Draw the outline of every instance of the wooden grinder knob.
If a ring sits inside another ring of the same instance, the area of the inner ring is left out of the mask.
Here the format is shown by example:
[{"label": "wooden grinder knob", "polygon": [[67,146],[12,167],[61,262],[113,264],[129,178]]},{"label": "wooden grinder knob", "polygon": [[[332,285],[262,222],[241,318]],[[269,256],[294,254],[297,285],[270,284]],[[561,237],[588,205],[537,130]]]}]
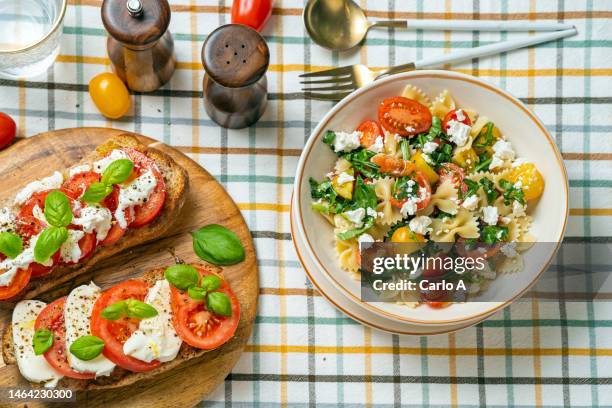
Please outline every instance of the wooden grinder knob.
[{"label": "wooden grinder knob", "polygon": [[264,112],[267,102],[267,82],[265,74],[269,64],[269,50],[265,41],[258,32],[247,26],[238,24],[227,24],[216,29],[209,35],[202,48],[202,60],[206,73],[203,83],[204,93],[204,105],[209,116],[221,126],[229,128],[243,128],[256,122]]},{"label": "wooden grinder knob", "polygon": [[109,34],[107,45],[109,57],[114,71],[127,85],[130,89],[140,92],[149,92],[157,89],[167,82],[173,74],[176,63],[173,38],[168,29],[171,16],[170,6],[166,0],[104,0],[101,9],[102,21]]}]

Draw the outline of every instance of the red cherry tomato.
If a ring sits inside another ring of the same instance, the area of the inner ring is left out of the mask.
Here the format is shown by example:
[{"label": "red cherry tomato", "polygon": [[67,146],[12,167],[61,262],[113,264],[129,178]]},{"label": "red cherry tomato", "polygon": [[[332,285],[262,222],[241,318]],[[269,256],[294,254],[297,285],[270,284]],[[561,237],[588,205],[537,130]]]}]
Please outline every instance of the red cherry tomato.
[{"label": "red cherry tomato", "polygon": [[11,117],[4,113],[0,112],[0,150],[6,147],[12,143],[16,136],[16,125],[14,121]]},{"label": "red cherry tomato", "polygon": [[272,13],[272,0],[234,0],[232,5],[231,14],[231,22],[234,23],[246,25],[251,27],[258,31],[261,31]]},{"label": "red cherry tomato", "polygon": [[[425,208],[428,204],[431,198],[431,186],[422,172],[416,171],[413,177],[418,185],[418,196],[420,200],[417,204],[417,209],[419,210]],[[394,206],[398,208],[402,208],[403,204],[407,201],[406,199],[402,200],[398,200],[393,197],[391,197],[389,201]]]},{"label": "red cherry tomato", "polygon": [[468,115],[463,111],[462,110],[463,116],[463,120],[458,121],[457,116],[457,111],[462,109],[456,109],[448,112],[444,119],[442,123],[442,128],[446,133],[448,130],[448,123],[452,120],[460,122],[469,126],[473,125]]},{"label": "red cherry tomato", "polygon": [[362,146],[367,148],[373,145],[376,141],[377,137],[384,135],[379,125],[376,121],[371,120],[367,120],[362,122],[356,130],[362,133],[360,137],[360,141]]},{"label": "red cherry tomato", "polygon": [[464,182],[465,174],[463,169],[459,166],[453,163],[444,163],[438,170],[438,174],[440,177],[440,184],[445,180],[450,178],[452,183],[457,189],[461,189],[462,194],[467,193],[468,187]]},{"label": "red cherry tomato", "polygon": [[384,99],[379,106],[378,111],[378,119],[382,126],[390,132],[403,136],[411,137],[430,129],[432,122],[432,115],[427,107],[414,100],[398,96]]}]

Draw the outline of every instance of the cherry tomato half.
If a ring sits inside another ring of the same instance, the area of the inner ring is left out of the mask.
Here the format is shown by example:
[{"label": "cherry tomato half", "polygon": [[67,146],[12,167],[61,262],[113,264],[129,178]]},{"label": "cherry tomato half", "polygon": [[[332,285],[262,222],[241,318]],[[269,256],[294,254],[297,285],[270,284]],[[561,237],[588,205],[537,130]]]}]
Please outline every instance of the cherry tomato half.
[{"label": "cherry tomato half", "polygon": [[89,85],[89,93],[94,103],[100,112],[109,119],[117,119],[125,115],[131,107],[131,101],[128,89],[118,76],[113,73],[106,72],[97,75],[90,80]]},{"label": "cherry tomato half", "polygon": [[[469,126],[473,125],[469,117],[463,110],[459,109],[455,109],[450,111],[449,111],[445,117],[442,123],[442,128],[446,133],[448,130],[448,123],[451,121],[457,121]],[[458,120],[458,111],[461,111],[462,119],[463,120]]]},{"label": "cherry tomato half", "polygon": [[360,137],[360,142],[362,146],[367,148],[373,145],[378,137],[383,135],[382,131],[379,125],[376,121],[371,120],[367,120],[362,122],[356,130],[362,133]]},{"label": "cherry tomato half", "polygon": [[234,0],[232,5],[231,14],[231,22],[234,23],[246,25],[253,28],[258,31],[262,30],[272,13],[272,0]]},{"label": "cherry tomato half", "polygon": [[14,121],[11,117],[4,113],[0,111],[0,150],[6,147],[12,143],[16,136],[16,125]]},{"label": "cherry tomato half", "polygon": [[378,120],[385,129],[392,133],[404,136],[411,137],[430,129],[432,122],[432,115],[427,107],[414,100],[407,98],[398,96],[385,99],[381,103],[378,109]]}]

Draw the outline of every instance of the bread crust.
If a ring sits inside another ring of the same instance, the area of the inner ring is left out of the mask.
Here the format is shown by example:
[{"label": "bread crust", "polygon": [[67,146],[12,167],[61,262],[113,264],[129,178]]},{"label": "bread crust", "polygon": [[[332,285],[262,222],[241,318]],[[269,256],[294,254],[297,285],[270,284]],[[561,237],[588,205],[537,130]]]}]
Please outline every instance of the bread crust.
[{"label": "bread crust", "polygon": [[[186,199],[189,182],[188,172],[168,155],[161,151],[143,144],[132,134],[125,133],[112,137],[86,156],[79,162],[72,166],[90,164],[104,157],[114,149],[133,148],[145,154],[154,160],[162,175],[166,186],[166,198],[163,209],[158,217],[150,223],[140,228],[132,228],[115,244],[96,248],[93,255],[83,262],[76,265],[59,266],[46,276],[31,280],[24,290],[14,297],[0,302],[0,309],[11,309],[18,300],[34,298],[45,292],[89,271],[99,262],[127,249],[135,247],[158,238],[170,229],[177,219]],[[65,177],[70,169],[65,169],[64,173]]]},{"label": "bread crust", "polygon": [[[63,388],[68,388],[76,391],[91,390],[105,390],[124,387],[135,383],[141,380],[148,380],[153,377],[182,365],[186,365],[197,362],[199,358],[208,353],[215,353],[215,351],[203,350],[192,347],[183,342],[177,357],[173,360],[162,364],[154,370],[144,373],[137,373],[126,370],[116,366],[112,374],[106,377],[101,377],[94,380],[80,380],[68,378],[64,378],[59,382],[58,387]],[[3,359],[6,365],[15,365],[16,361],[13,344],[12,331],[12,327],[9,323],[2,334],[2,353]],[[163,279],[163,275],[165,268],[160,268],[150,271],[135,279],[145,281],[151,286],[159,279]],[[198,264],[197,266],[217,274],[222,274],[222,268],[208,264]],[[32,384],[33,387],[41,386],[38,384]]]}]

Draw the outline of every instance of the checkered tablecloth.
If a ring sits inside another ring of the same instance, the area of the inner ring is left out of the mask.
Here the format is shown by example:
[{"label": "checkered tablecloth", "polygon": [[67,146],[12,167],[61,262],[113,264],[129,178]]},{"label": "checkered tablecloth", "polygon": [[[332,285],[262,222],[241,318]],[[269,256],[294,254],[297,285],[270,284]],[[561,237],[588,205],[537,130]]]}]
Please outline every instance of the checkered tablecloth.
[{"label": "checkered tablecloth", "polygon": [[[463,406],[579,406],[612,405],[612,303],[527,302],[517,303],[475,327],[454,334],[429,337],[404,337],[385,334],[359,325],[334,309],[313,289],[295,255],[289,229],[289,206],[295,168],[303,145],[319,119],[332,107],[330,103],[302,99],[297,74],[355,61],[383,67],[410,61],[419,57],[477,46],[522,34],[372,31],[365,46],[353,55],[331,53],[313,44],[305,33],[301,19],[303,3],[297,0],[276,1],[273,16],[264,32],[272,53],[268,77],[270,100],[265,116],[253,127],[240,131],[220,129],[205,115],[201,98],[202,70],[199,51],[208,32],[229,20],[230,1],[172,0],[172,25],[179,65],[169,85],[151,94],[133,96],[134,112],[120,121],[107,121],[96,110],[86,90],[91,76],[110,69],[106,53],[106,35],[100,19],[100,0],[71,0],[66,17],[61,53],[53,69],[43,76],[23,81],[0,80],[0,109],[16,118],[21,135],[28,136],[52,129],[85,126],[107,126],[139,132],[178,147],[207,168],[226,188],[243,211],[257,247],[261,287],[259,311],[252,338],[229,378],[201,405],[274,406]],[[453,69],[483,78],[519,96],[541,118],[562,151],[569,174],[571,211],[567,235],[577,242],[610,242],[612,238],[612,1],[489,0],[380,0],[361,2],[375,18],[512,19],[572,22],[580,34],[567,40],[457,66]]]}]

